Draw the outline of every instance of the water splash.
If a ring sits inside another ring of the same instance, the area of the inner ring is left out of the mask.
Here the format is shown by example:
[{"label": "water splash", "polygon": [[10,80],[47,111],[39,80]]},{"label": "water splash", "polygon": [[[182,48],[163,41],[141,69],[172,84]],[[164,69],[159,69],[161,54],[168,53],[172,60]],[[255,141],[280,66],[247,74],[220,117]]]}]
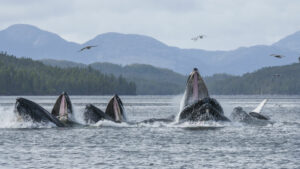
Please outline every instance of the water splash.
[{"label": "water splash", "polygon": [[24,121],[20,120],[14,111],[14,107],[0,107],[0,128],[49,128],[56,127],[56,125],[52,123],[35,123],[32,121]]},{"label": "water splash", "polygon": [[77,107],[73,106],[73,113],[71,117],[71,120],[80,124],[84,125],[85,124],[84,117],[84,113],[83,115],[84,109],[84,108]]},{"label": "water splash", "polygon": [[181,98],[180,104],[179,111],[177,114],[176,119],[175,117],[175,122],[177,122],[178,124],[179,120],[180,114],[182,110],[183,110],[185,105],[184,104],[187,93],[186,90]]}]

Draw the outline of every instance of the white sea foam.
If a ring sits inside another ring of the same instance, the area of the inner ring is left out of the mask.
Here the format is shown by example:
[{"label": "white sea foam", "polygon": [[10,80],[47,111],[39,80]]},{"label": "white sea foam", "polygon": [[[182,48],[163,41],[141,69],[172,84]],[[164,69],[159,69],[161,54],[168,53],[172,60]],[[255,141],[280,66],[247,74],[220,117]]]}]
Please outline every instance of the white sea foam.
[{"label": "white sea foam", "polygon": [[31,121],[24,121],[21,119],[19,119],[14,111],[14,107],[0,107],[0,128],[51,128],[56,126],[55,124],[51,123],[35,123]]}]

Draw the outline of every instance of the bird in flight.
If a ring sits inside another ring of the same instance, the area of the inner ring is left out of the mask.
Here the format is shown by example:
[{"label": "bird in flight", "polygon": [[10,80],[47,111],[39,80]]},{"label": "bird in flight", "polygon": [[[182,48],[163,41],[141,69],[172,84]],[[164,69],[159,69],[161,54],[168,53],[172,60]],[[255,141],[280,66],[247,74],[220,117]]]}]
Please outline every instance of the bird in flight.
[{"label": "bird in flight", "polygon": [[203,39],[203,38],[207,36],[205,35],[198,35],[198,36],[191,38],[191,40],[196,41],[199,39]]},{"label": "bird in flight", "polygon": [[273,56],[277,58],[282,58],[286,56],[277,54],[272,54],[269,56]]},{"label": "bird in flight", "polygon": [[96,46],[86,46],[84,47],[77,52],[80,52],[84,50],[88,50],[94,47],[98,47]]}]

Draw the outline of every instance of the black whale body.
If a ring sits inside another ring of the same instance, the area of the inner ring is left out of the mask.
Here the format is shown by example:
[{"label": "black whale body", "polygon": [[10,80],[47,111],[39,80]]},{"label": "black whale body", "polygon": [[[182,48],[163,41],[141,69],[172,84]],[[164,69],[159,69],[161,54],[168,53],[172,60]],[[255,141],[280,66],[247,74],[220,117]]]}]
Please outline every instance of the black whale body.
[{"label": "black whale body", "polygon": [[22,117],[23,120],[27,121],[31,120],[35,122],[51,122],[55,124],[56,126],[60,127],[64,127],[65,125],[56,118],[56,117],[49,113],[49,112],[39,105],[35,103],[34,102],[24,98],[17,98],[16,100],[15,107],[15,111],[18,115]]},{"label": "black whale body", "polygon": [[179,118],[179,120],[196,121],[207,121],[211,120],[216,121],[230,121],[224,114],[223,110],[221,106],[216,99],[207,97],[198,101],[191,105],[185,107],[181,112]]},{"label": "black whale body", "polygon": [[125,114],[124,107],[123,109],[123,104],[121,100],[118,95],[114,95],[109,102],[106,108],[105,113],[101,110],[95,106],[91,104],[86,105],[84,113],[84,119],[86,123],[96,123],[100,120],[108,120],[119,123],[127,121]]},{"label": "black whale body", "polygon": [[84,113],[84,121],[87,123],[97,123],[98,121],[106,119],[109,120],[113,121],[113,119],[102,111],[102,110],[91,104],[87,104],[89,105],[86,105]]},{"label": "black whale body", "polygon": [[232,113],[231,114],[231,119],[235,121],[240,122],[252,124],[259,123],[263,123],[270,120],[270,118],[261,114],[262,111],[264,107],[268,100],[269,99],[264,99],[256,108],[248,113],[245,111],[244,111],[242,107],[236,107],[234,108]]},{"label": "black whale body", "polygon": [[262,120],[269,120],[269,118],[258,113],[255,112],[251,112],[248,114],[255,118]]},{"label": "black whale body", "polygon": [[265,116],[255,112],[250,112],[249,114],[245,111],[244,111],[242,107],[235,107],[233,110],[233,111],[230,116],[233,121],[245,123],[250,124],[266,124],[266,122],[269,122],[269,118]]}]

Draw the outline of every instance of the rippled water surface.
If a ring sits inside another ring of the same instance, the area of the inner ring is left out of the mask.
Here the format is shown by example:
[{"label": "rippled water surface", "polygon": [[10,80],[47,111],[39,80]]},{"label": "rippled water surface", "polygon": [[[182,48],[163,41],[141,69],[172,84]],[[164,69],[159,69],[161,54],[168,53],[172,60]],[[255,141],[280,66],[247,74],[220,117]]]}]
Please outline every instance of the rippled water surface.
[{"label": "rippled water surface", "polygon": [[[265,98],[270,98],[262,113],[270,117],[274,124],[262,125],[247,125],[235,122],[224,124],[214,123],[180,124],[157,122],[153,124],[136,123],[130,124],[117,124],[107,121],[100,122],[93,126],[81,126],[73,128],[58,128],[50,124],[37,124],[30,122],[18,122],[13,111],[16,97],[2,96],[0,100],[0,168],[131,168],[300,168],[300,96],[215,96],[222,106],[228,118],[234,107],[241,106],[248,111],[252,110]],[[178,113],[181,96],[120,96],[124,103],[128,118],[132,122],[137,122],[151,118],[164,118]],[[92,103],[104,110],[110,98],[109,96],[70,96],[75,110],[75,118],[79,123],[83,123],[82,114],[86,103]],[[34,96],[28,98],[38,103],[50,111],[56,99],[54,96]],[[211,126],[205,128],[201,126]]]}]

